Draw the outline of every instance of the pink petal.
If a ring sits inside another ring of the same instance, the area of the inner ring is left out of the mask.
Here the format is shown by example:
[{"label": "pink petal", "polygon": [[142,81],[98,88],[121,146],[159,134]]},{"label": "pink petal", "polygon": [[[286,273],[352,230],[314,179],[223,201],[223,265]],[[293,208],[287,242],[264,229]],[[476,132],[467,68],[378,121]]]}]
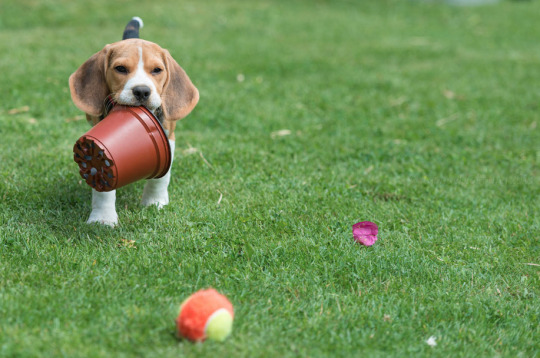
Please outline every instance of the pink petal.
[{"label": "pink petal", "polygon": [[353,225],[353,236],[356,241],[366,246],[370,246],[374,244],[377,240],[378,228],[376,224],[368,221],[363,221],[365,222],[360,222]]}]

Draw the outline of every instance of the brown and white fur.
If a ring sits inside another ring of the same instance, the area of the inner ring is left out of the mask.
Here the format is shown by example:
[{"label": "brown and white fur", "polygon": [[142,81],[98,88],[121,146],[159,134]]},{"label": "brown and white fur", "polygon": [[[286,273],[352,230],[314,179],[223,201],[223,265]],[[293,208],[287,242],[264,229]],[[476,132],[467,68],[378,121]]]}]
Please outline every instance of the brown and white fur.
[{"label": "brown and white fur", "polygon": [[[189,114],[198,102],[199,93],[185,72],[171,56],[169,52],[156,44],[138,38],[139,27],[142,27],[142,20],[134,17],[126,27],[122,41],[106,45],[103,49],[92,56],[69,77],[69,86],[73,102],[81,110],[85,112],[88,121],[92,126],[99,122],[106,113],[105,105],[109,96],[118,104],[133,106],[145,106],[160,119],[167,133],[173,155],[175,146],[175,121],[183,118]],[[118,225],[118,218],[115,207],[116,191],[100,192],[92,189],[92,210],[87,223],[99,223],[111,226]],[[170,169],[163,178],[146,180],[141,203],[145,206],[156,205],[160,208],[169,203],[168,188],[171,173]]]}]

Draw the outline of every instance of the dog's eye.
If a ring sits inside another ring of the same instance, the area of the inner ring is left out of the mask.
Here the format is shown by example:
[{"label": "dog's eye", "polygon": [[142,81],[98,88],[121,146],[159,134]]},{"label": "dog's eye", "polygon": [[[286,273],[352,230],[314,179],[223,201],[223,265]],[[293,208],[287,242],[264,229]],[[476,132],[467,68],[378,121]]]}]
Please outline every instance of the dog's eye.
[{"label": "dog's eye", "polygon": [[157,67],[153,69],[151,73],[153,74],[157,74],[156,75],[162,72],[163,70],[161,68]]},{"label": "dog's eye", "polygon": [[123,66],[116,66],[115,69],[118,72],[123,74],[127,74],[128,72],[127,68]]}]

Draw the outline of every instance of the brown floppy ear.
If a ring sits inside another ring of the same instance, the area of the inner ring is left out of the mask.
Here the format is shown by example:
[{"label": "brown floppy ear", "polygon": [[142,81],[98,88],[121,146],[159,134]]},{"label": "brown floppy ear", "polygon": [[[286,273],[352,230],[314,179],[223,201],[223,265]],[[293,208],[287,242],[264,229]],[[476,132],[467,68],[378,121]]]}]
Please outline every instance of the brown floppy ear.
[{"label": "brown floppy ear", "polygon": [[163,102],[162,103],[165,119],[169,121],[175,121],[184,118],[191,112],[198,102],[199,98],[199,93],[197,89],[193,84],[185,72],[172,57],[168,51],[164,49],[165,60],[168,72],[168,78],[164,86],[164,89],[162,95]]},{"label": "brown floppy ear", "polygon": [[109,94],[109,90],[106,82],[105,71],[106,69],[107,55],[109,51],[108,45],[102,50],[95,54],[77,69],[69,78],[69,85],[72,99],[75,105],[81,110],[90,115],[98,116],[102,114],[104,110],[104,103],[106,98]]}]

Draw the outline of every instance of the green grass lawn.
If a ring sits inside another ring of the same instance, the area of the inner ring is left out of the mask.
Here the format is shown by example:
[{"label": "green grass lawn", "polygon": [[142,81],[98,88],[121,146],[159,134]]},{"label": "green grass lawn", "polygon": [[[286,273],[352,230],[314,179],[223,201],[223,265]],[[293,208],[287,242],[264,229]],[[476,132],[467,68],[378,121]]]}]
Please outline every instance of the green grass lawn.
[{"label": "green grass lawn", "polygon": [[[22,0],[0,2],[0,283],[0,357],[199,357],[379,357],[428,356],[451,357],[540,357],[540,178],[540,39],[540,1],[505,1],[485,7],[453,7],[443,4],[398,0],[348,1],[151,1],[44,1]],[[136,14],[145,20],[142,37],[169,49],[197,86],[202,99],[191,115],[178,124],[170,204],[162,210],[140,207],[143,181],[118,190],[119,228],[84,224],[90,212],[91,189],[82,181],[72,157],[72,145],[89,127],[69,98],[68,75],[105,44],[119,40],[126,22]],[[232,299],[236,312],[233,334],[226,342],[195,344],[175,338],[174,320],[180,303],[194,291],[212,286]],[[365,219],[379,224],[379,240],[369,249],[353,242],[351,225]],[[433,335],[437,346],[425,343]]]}]

